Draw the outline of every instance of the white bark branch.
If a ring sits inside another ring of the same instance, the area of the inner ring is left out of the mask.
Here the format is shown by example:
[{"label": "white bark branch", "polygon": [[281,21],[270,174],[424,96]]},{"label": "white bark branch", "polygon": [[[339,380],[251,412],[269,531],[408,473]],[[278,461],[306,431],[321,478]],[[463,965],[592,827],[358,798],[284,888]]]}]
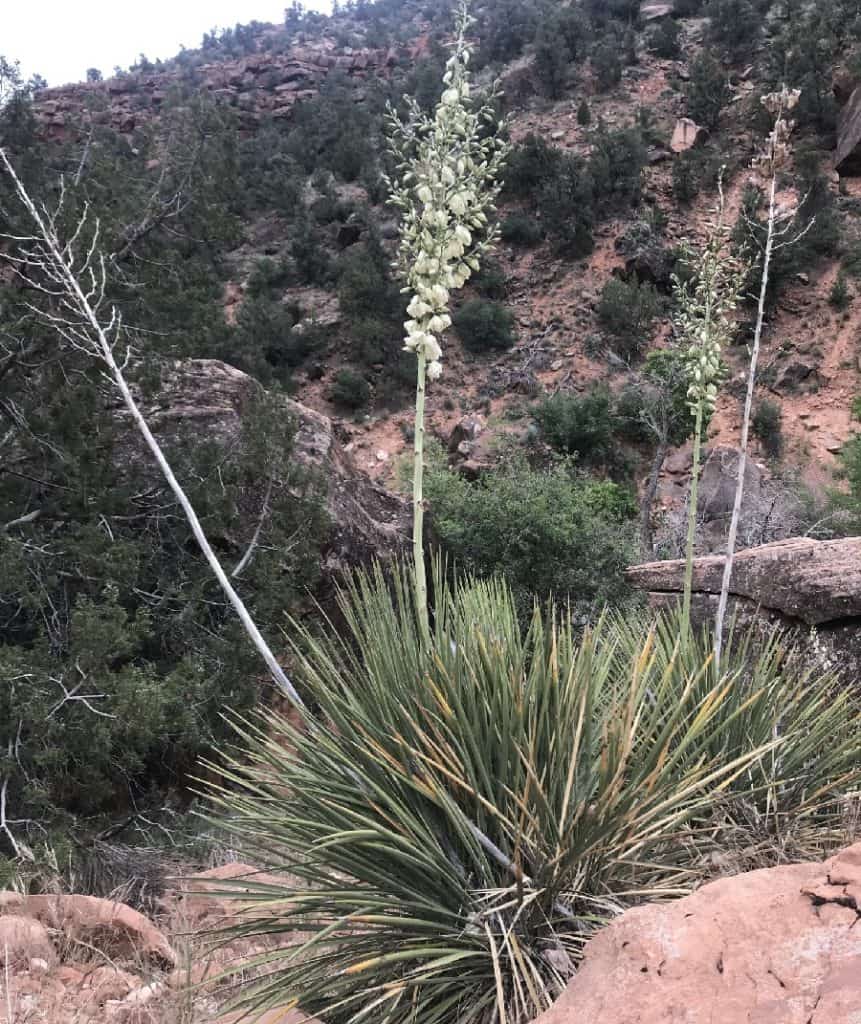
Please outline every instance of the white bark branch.
[{"label": "white bark branch", "polygon": [[[0,147],[0,160],[13,182],[18,196],[37,228],[38,237],[23,240],[33,246],[25,256],[31,266],[39,268],[63,293],[62,305],[71,319],[54,316],[48,318],[65,338],[103,361],[126,407],[184,513],[204,557],[277,685],[297,707],[304,708],[304,704],[225,573],[207,538],[194,508],[175,475],[161,447],[149,427],[131,391],[113,352],[122,322],[114,309],[106,329],[97,317],[97,310],[104,297],[105,283],[104,260],[96,255],[97,230],[82,263],[76,268],[76,255],[70,241],[62,246],[51,215],[39,211],[17,175],[5,151]],[[77,238],[83,229],[86,211],[73,237]],[[98,264],[98,275],[93,265]]]}]

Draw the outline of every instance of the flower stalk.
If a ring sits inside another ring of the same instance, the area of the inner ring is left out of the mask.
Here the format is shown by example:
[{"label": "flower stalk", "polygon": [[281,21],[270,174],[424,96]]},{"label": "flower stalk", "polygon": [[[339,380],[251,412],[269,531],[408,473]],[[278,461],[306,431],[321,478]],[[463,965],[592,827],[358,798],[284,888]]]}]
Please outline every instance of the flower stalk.
[{"label": "flower stalk", "polygon": [[407,308],[404,348],[417,356],[417,382],[414,440],[413,540],[417,610],[423,630],[428,631],[427,587],[423,548],[424,501],[423,490],[426,385],[442,376],[442,337],[451,325],[450,306],[452,292],[462,287],[479,268],[481,256],[494,244],[497,229],[488,220],[501,187],[501,171],[509,146],[501,134],[505,123],[496,120],[491,98],[479,105],[472,102],[469,69],[471,53],[466,36],[472,24],[468,0],[463,0],[458,16],[456,40],[443,77],[444,91],[432,117],[424,113],[414,99],[406,97],[407,116],[402,119],[390,106],[387,114],[389,145],[397,173],[386,179],[392,204],[402,212],[401,238],[396,265],[411,298]]},{"label": "flower stalk", "polygon": [[683,344],[689,383],[687,395],[689,408],[695,420],[691,487],[689,503],[682,619],[682,629],[689,632],[693,586],[693,564],[696,534],[699,479],[704,432],[716,406],[719,385],[723,378],[722,349],[732,336],[734,329],[734,313],[742,289],[746,271],[744,263],[726,252],[729,235],[725,220],[725,197],[720,179],[718,184],[719,202],[704,250],[698,253],[686,246],[680,259],[687,272],[685,277],[674,277],[674,292],[677,306],[675,329]]}]

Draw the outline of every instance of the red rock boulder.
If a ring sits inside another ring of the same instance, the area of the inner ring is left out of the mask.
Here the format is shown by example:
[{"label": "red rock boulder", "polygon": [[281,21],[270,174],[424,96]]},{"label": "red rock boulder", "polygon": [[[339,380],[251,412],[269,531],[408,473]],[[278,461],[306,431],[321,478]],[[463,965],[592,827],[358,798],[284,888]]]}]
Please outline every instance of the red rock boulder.
[{"label": "red rock boulder", "polygon": [[710,883],[685,899],[664,905],[648,905],[630,910],[595,936],[587,946],[584,962],[560,1000],[534,1024],[845,1024],[861,1022],[861,843],[827,862],[768,868]]}]

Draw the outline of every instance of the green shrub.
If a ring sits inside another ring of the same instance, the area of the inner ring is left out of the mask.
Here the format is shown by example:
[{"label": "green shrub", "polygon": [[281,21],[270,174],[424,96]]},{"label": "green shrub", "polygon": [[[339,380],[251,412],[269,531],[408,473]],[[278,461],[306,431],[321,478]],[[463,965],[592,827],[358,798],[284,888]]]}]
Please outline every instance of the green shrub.
[{"label": "green shrub", "polygon": [[619,426],[610,390],[603,385],[582,396],[559,393],[542,401],[533,412],[547,443],[559,453],[576,457],[579,464],[592,468],[624,469],[627,463],[621,454],[616,434]]},{"label": "green shrub", "polygon": [[246,289],[248,297],[255,298],[266,296],[275,291],[282,290],[289,285],[291,276],[290,267],[288,261],[282,260],[277,262],[267,257],[263,257],[257,260],[248,280]]},{"label": "green shrub", "polygon": [[592,67],[599,90],[606,92],[618,85],[622,76],[622,64],[618,42],[614,39],[609,38],[598,42],[593,51],[592,58]]},{"label": "green shrub", "polygon": [[607,213],[613,213],[637,204],[641,196],[643,170],[647,162],[647,152],[642,133],[637,127],[610,129],[600,123],[592,138],[592,148],[588,163],[588,171],[596,207]]},{"label": "green shrub", "polygon": [[[42,410],[57,402],[70,429],[80,416],[84,425],[72,445],[59,429],[38,470],[53,477],[51,463],[56,456],[64,487],[42,494],[42,518],[8,530],[0,547],[3,592],[0,639],[0,722],[13,729],[13,750],[0,753],[7,811],[16,838],[32,847],[58,831],[81,839],[129,813],[163,805],[166,791],[182,788],[199,755],[224,733],[223,713],[250,709],[261,698],[260,660],[213,577],[167,487],[126,431],[117,436],[115,403],[90,394],[85,370],[76,381],[73,397],[59,389]],[[170,460],[228,571],[239,563],[260,523],[257,551],[236,582],[262,631],[275,637],[285,608],[296,607],[318,578],[320,544],[326,528],[319,490],[297,464],[294,447],[295,426],[280,401],[249,389],[240,429],[229,442],[206,437],[187,425],[170,443]],[[24,500],[20,481],[7,481],[3,500]],[[5,834],[0,840],[0,859],[11,852]],[[72,456],[78,442],[85,463],[79,468]],[[98,446],[83,440],[98,436]]]},{"label": "green shrub", "polygon": [[689,117],[699,124],[711,130],[718,127],[721,112],[729,101],[730,93],[727,75],[721,65],[707,50],[703,50],[690,64],[690,80],[686,94],[687,112]]},{"label": "green shrub", "polygon": [[284,385],[289,385],[292,373],[318,346],[319,338],[314,331],[294,329],[299,311],[295,306],[287,306],[267,298],[247,298],[240,306],[235,325],[215,350],[218,357],[255,377],[262,383],[267,384],[276,381]]},{"label": "green shrub", "polygon": [[323,240],[318,228],[306,217],[299,217],[296,222],[290,245],[291,254],[295,262],[298,277],[302,283],[309,284],[327,285],[331,281],[333,267],[331,257],[324,247]]},{"label": "green shrub", "polygon": [[450,471],[439,468],[430,473],[427,488],[434,534],[459,565],[482,576],[503,574],[526,609],[534,596],[545,597],[552,593],[570,601],[584,615],[607,600],[621,600],[627,593],[621,573],[632,553],[634,502],[630,492],[614,483],[590,481],[573,476],[564,464],[549,470],[533,470],[523,458],[511,459],[506,468],[491,473],[475,484]]},{"label": "green shrub", "polygon": [[577,115],[577,122],[580,126],[585,127],[590,125],[592,120],[591,110],[587,99],[584,97],[578,108]]},{"label": "green shrub", "polygon": [[514,345],[515,337],[514,318],[511,312],[499,302],[481,299],[472,299],[464,303],[453,315],[453,324],[466,349],[475,352],[483,352],[506,349]]},{"label": "green shrub", "polygon": [[689,204],[700,192],[700,174],[699,161],[694,153],[688,151],[675,157],[672,166],[672,188],[674,198],[681,204]]},{"label": "green shrub", "polygon": [[680,34],[680,27],[673,17],[663,17],[649,36],[648,43],[649,50],[661,59],[675,60],[681,55]]},{"label": "green shrub", "polygon": [[847,250],[842,259],[842,268],[845,273],[856,279],[861,278],[861,240],[852,243],[848,246]]},{"label": "green shrub", "polygon": [[367,381],[361,374],[349,369],[341,369],[335,376],[330,392],[330,398],[337,405],[350,410],[355,410],[368,403],[370,396],[370,387]]},{"label": "green shrub", "polygon": [[505,243],[530,247],[538,244],[543,239],[543,230],[541,225],[534,217],[526,213],[513,213],[504,218],[500,225],[500,237]]},{"label": "green shrub", "polygon": [[563,158],[563,152],[558,148],[548,143],[540,136],[530,132],[521,144],[514,146],[506,163],[505,174],[505,187],[507,192],[516,197],[523,198],[532,198],[539,189],[558,174]]},{"label": "green shrub", "polygon": [[761,442],[764,450],[769,457],[777,459],[781,456],[783,448],[782,419],[782,411],[779,404],[766,399],[759,403],[754,412],[752,420],[752,428],[755,435]]},{"label": "green shrub", "polygon": [[340,602],[343,634],[291,622],[298,679],[319,715],[298,725],[272,712],[236,726],[251,755],[234,754],[210,769],[222,783],[208,786],[233,845],[276,876],[224,884],[227,896],[260,903],[265,913],[244,915],[222,938],[282,936],[259,979],[241,975],[239,1005],[250,1014],[289,1004],[334,1024],[351,1021],[380,999],[388,1024],[528,1023],[558,997],[593,930],[627,904],[692,886],[704,875],[712,852],[755,847],[761,862],[772,863],[830,819],[822,809],[858,784],[857,700],[830,677],[801,672],[776,642],[755,654],[734,637],[717,673],[710,641],[680,636],[677,618],[650,628],[638,617],[607,620],[578,634],[567,616],[536,610],[524,630],[510,591],[500,582],[449,581],[437,570],[432,634],[428,643],[417,622],[412,578],[357,578]]},{"label": "green shrub", "polygon": [[758,42],[763,22],[762,13],[751,0],[709,0],[706,13],[709,18],[708,41],[717,47],[733,61],[739,61],[750,55]]},{"label": "green shrub", "polygon": [[653,285],[647,282],[627,281],[612,276],[603,288],[597,311],[600,322],[612,334],[619,344],[622,355],[629,357],[638,355],[650,339],[653,322],[661,311],[662,303]]},{"label": "green shrub", "polygon": [[488,299],[501,300],[505,298],[508,292],[508,281],[503,267],[499,261],[491,256],[483,259],[479,270],[471,279],[471,283],[480,296]]},{"label": "green shrub", "polygon": [[535,73],[546,96],[552,99],[559,99],[564,93],[572,56],[556,18],[548,18],[542,20],[535,42]]},{"label": "green shrub", "polygon": [[845,275],[842,271],[839,272],[829,293],[829,303],[836,309],[841,311],[846,309],[849,305],[851,301],[851,296]]}]

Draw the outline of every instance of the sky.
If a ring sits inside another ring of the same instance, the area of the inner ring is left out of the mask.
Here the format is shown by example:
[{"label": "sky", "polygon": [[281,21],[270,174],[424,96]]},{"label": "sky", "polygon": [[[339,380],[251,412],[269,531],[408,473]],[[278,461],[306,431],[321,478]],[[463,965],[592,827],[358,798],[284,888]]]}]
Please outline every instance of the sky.
[{"label": "sky", "polygon": [[[11,0],[0,0],[5,9],[0,17],[0,53],[10,59],[19,59],[25,77],[39,72],[52,86],[82,80],[88,68],[99,68],[107,78],[115,66],[129,67],[142,52],[151,60],[174,56],[182,44],[189,48],[198,47],[205,31],[253,21],[280,23],[289,0],[29,0],[13,4]],[[329,13],[332,0],[302,0],[306,9]]]}]

